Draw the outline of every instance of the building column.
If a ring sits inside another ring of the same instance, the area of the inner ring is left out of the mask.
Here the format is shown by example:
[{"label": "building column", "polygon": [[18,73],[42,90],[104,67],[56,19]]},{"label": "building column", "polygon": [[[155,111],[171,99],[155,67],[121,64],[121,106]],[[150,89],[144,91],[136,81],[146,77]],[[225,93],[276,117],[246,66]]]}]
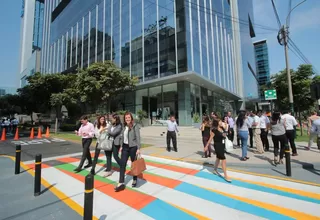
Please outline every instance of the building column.
[{"label": "building column", "polygon": [[179,125],[182,126],[188,126],[192,125],[191,111],[190,86],[190,82],[184,81],[182,81],[177,83],[178,91],[178,107]]}]

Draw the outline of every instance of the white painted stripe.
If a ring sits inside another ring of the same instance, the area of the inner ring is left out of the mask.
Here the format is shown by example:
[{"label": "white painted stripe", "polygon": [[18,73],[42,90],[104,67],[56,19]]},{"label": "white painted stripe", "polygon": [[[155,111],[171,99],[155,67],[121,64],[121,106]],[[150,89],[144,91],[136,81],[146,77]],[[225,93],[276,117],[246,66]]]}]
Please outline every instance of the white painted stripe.
[{"label": "white painted stripe", "polygon": [[[94,190],[94,216],[99,218],[106,215],[108,219],[130,219],[128,218],[137,219],[153,219],[148,216],[122,203],[117,200],[110,197],[103,193],[98,190]],[[70,176],[60,171],[55,168],[48,168],[43,171],[42,177],[47,180],[51,184],[56,184],[55,187],[61,191],[81,206],[83,207],[84,201],[84,194],[83,196],[84,189],[84,185],[81,181],[77,180]]]},{"label": "white painted stripe", "polygon": [[[271,184],[277,186],[295,189],[298,190],[315,193],[320,193],[320,187],[305,184],[282,180],[259,176],[241,173],[236,172],[232,171],[228,171],[228,175],[232,178],[232,177],[236,178],[240,178],[244,180],[253,181],[267,184]],[[188,168],[198,170],[202,170],[205,172],[211,172],[213,168],[201,165],[194,164],[180,161],[169,160],[169,159],[153,157],[154,156],[143,155],[144,158],[152,161],[166,164],[170,165],[179,166],[184,168]]]},{"label": "white painted stripe", "polygon": [[[283,196],[273,194],[251,189],[235,186],[229,183],[223,183],[198,177],[164,169],[147,165],[147,171],[157,175],[177,180],[194,185],[214,190],[245,198],[263,202],[268,203],[273,205],[290,209],[295,210],[299,209],[302,212],[307,213],[311,215],[320,216],[320,209],[318,208],[319,204],[309,202]],[[118,181],[118,178],[112,179],[115,177],[111,177],[112,180]],[[128,166],[130,166],[130,162],[128,160]],[[74,165],[78,164],[75,161]]]},{"label": "white painted stripe", "polygon": [[[81,156],[82,154],[82,152],[78,152],[80,153],[76,153],[68,154],[59,156],[44,158],[43,157],[42,162],[44,162],[54,160],[60,159],[68,157],[72,157]],[[31,161],[22,162],[25,164],[30,164],[34,163],[34,160],[29,160]],[[92,153],[93,153],[96,151],[94,150],[89,151]]]},{"label": "white painted stripe", "polygon": [[[220,205],[185,193],[150,182],[144,181],[146,180],[139,179],[138,186],[135,190],[155,197],[168,203],[175,205],[206,217],[212,219],[260,219],[264,219],[253,215]],[[115,172],[110,176],[106,178],[117,182],[119,179],[119,172]],[[131,186],[133,180],[132,176],[126,176],[127,186]],[[96,170],[100,170],[105,169],[101,166],[97,165]],[[103,172],[100,172],[96,175],[103,176]],[[195,204],[202,204],[200,205],[193,205]]]}]

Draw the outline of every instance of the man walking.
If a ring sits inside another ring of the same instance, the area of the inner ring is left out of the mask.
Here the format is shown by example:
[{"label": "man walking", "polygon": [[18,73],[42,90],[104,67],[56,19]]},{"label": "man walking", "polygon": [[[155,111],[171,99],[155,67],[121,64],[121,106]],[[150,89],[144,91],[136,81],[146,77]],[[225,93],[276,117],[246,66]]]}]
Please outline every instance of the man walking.
[{"label": "man walking", "polygon": [[260,110],[259,114],[260,118],[260,123],[261,135],[260,135],[264,150],[267,151],[269,151],[268,132],[269,127],[270,125],[270,121],[268,117],[267,118],[266,113],[265,111],[261,112]]},{"label": "man walking", "polygon": [[82,143],[83,151],[81,160],[79,166],[73,171],[78,172],[82,171],[82,167],[86,159],[88,160],[88,164],[83,168],[88,168],[92,166],[92,160],[90,152],[90,146],[92,142],[92,139],[94,135],[94,127],[92,123],[88,122],[88,117],[86,116],[82,116],[80,120],[81,122],[81,124],[80,129],[75,131],[76,135],[81,136],[82,138]]},{"label": "man walking", "polygon": [[262,154],[264,153],[263,145],[261,140],[260,133],[261,135],[260,124],[260,119],[257,115],[257,113],[258,112],[254,111],[250,113],[253,118],[252,128],[253,130],[253,135],[254,137],[257,150],[257,153]]},{"label": "man walking", "polygon": [[287,138],[290,144],[290,146],[292,150],[292,156],[298,156],[297,151],[294,139],[295,139],[295,126],[299,125],[298,124],[295,118],[292,116],[290,111],[286,111],[284,115],[281,118],[285,120],[286,134]]},{"label": "man walking", "polygon": [[173,149],[176,153],[177,151],[177,141],[176,132],[179,132],[175,118],[176,117],[172,115],[171,117],[170,115],[170,120],[167,121],[167,126],[168,124],[167,131],[167,138],[166,136],[167,142],[167,151],[170,152],[171,150],[170,143],[172,138],[173,148]]}]

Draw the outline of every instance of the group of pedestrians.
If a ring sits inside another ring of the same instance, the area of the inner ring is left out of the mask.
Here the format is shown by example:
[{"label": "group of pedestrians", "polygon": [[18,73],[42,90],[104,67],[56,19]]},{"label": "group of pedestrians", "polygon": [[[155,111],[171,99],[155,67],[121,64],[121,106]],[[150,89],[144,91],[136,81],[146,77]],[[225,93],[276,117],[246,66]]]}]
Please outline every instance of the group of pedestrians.
[{"label": "group of pedestrians", "polygon": [[[244,111],[239,113],[236,123],[237,127],[237,133],[241,142],[242,153],[241,160],[245,161],[249,159],[247,155],[247,143],[250,136],[250,147],[253,148],[253,139],[256,147],[256,154],[262,154],[269,150],[269,146],[268,135],[269,131],[271,132],[274,149],[274,164],[283,164],[283,158],[286,146],[290,146],[292,150],[292,156],[298,156],[297,151],[294,139],[295,139],[295,128],[298,124],[296,120],[289,111],[281,113],[276,111],[272,113],[271,119],[265,114],[267,113],[262,111],[256,112],[257,111],[246,112]],[[238,145],[240,144],[238,141]]]},{"label": "group of pedestrians", "polygon": [[[111,121],[109,121],[109,115],[105,116],[99,116],[94,125],[88,121],[88,117],[84,115],[81,119],[81,125],[79,129],[75,131],[75,134],[82,137],[82,144],[83,150],[82,157],[78,166],[74,171],[79,172],[81,171],[86,159],[88,160],[88,164],[83,167],[86,168],[92,167],[91,172],[94,176],[95,172],[95,169],[101,149],[101,147],[107,139],[113,143],[109,150],[104,150],[106,158],[106,168],[104,176],[105,177],[112,175],[112,156],[120,167],[120,172],[119,181],[115,189],[116,193],[125,189],[124,178],[128,159],[130,158],[132,162],[135,161],[140,153],[141,142],[140,141],[140,126],[134,122],[132,114],[128,111],[124,116],[124,122],[122,126],[119,115],[115,114],[111,115]],[[90,152],[90,146],[94,136],[97,140],[94,159],[92,160]],[[132,187],[137,187],[137,176],[133,177]],[[121,156],[118,155],[121,151]]]}]

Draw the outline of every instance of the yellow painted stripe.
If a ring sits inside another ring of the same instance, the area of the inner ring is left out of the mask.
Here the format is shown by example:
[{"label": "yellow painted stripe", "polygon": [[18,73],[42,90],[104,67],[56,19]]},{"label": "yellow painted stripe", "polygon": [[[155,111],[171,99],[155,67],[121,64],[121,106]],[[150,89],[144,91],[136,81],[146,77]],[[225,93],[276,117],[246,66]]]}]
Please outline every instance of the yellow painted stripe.
[{"label": "yellow painted stripe", "polygon": [[284,187],[271,184],[264,183],[255,181],[247,180],[239,178],[236,178],[232,177],[232,179],[237,180],[244,182],[251,183],[249,184],[259,185],[264,187],[271,188],[277,190],[294,194],[302,196],[316,199],[320,200],[320,194],[316,193],[308,192],[300,190]]},{"label": "yellow painted stripe", "polygon": [[167,203],[170,204],[172,206],[177,208],[178,209],[179,209],[184,212],[196,218],[196,219],[203,220],[213,220],[211,219],[206,217],[193,212],[184,208],[178,206],[171,203]]},{"label": "yellow painted stripe", "polygon": [[37,162],[34,164],[38,165],[42,163],[41,162]]},{"label": "yellow painted stripe", "polygon": [[236,200],[243,202],[262,208],[281,214],[286,216],[291,217],[294,219],[301,220],[307,220],[305,219],[312,220],[320,220],[320,217],[315,216],[300,212],[286,208],[281,207],[267,203],[258,201],[251,199],[230,194],[215,190],[209,189],[204,187],[198,186],[199,187],[219,194]]},{"label": "yellow painted stripe", "polygon": [[[320,187],[320,184],[316,183],[299,180],[288,178],[275,176],[271,175],[256,173],[240,170],[231,168],[227,168],[227,170],[229,170],[235,172],[252,175],[255,176],[259,176],[264,177],[281,180],[298,183],[315,186]],[[190,159],[182,158],[176,158],[168,156],[158,155],[152,155],[152,156],[160,158],[167,159],[184,162],[193,162],[202,165],[203,163],[203,161]],[[230,176],[231,177],[233,178],[234,177]]]},{"label": "yellow painted stripe", "polygon": [[85,190],[85,193],[92,193],[93,191],[93,189],[89,190]]},{"label": "yellow painted stripe", "polygon": [[[53,186],[45,180],[46,179],[41,178],[41,182],[45,187],[49,188],[50,191],[62,201],[72,209],[77,212],[80,216],[83,216],[83,207],[78,204],[71,199],[71,198],[67,196],[62,192],[55,187]],[[27,172],[33,176],[34,176],[34,174],[33,170],[30,170],[28,166],[26,166],[22,161],[21,163],[21,167],[27,171]],[[6,156],[5,154],[5,157],[7,157],[15,161],[15,158],[10,156]],[[98,220],[98,218],[94,216],[93,215],[93,220]]]}]

